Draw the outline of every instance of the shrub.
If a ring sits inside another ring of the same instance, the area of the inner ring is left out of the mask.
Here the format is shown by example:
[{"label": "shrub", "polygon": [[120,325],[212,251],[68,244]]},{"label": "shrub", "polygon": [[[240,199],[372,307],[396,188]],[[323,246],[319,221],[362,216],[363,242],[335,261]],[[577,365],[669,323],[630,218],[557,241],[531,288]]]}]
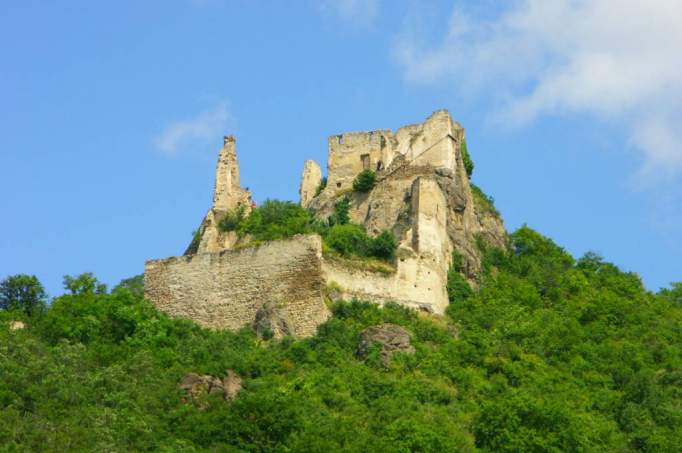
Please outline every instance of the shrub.
[{"label": "shrub", "polygon": [[461,151],[463,163],[468,176],[471,177],[474,169],[474,164],[469,154],[467,144],[465,140],[463,140],[461,146]]},{"label": "shrub", "polygon": [[241,221],[238,228],[239,235],[243,236],[250,233],[255,241],[266,241],[286,238],[298,234],[303,234],[311,232],[312,217],[309,212],[296,203],[289,201],[267,200],[260,206],[252,210],[248,217]]},{"label": "shrub", "polygon": [[315,196],[317,196],[326,188],[328,180],[328,179],[326,176],[322,178],[317,188],[316,189]]},{"label": "shrub", "polygon": [[494,204],[494,198],[485,194],[479,187],[472,183],[470,186],[472,193],[474,201],[475,206],[478,211],[483,214],[491,214],[499,217],[499,212],[496,208]]},{"label": "shrub", "polygon": [[220,230],[225,231],[234,231],[238,230],[240,226],[243,222],[245,218],[245,207],[241,205],[236,208],[237,209],[228,210],[224,217],[219,221],[219,226]]},{"label": "shrub", "polygon": [[382,233],[372,240],[371,247],[371,255],[381,259],[391,260],[394,258],[397,242],[395,237],[391,231],[383,231]]},{"label": "shrub", "polygon": [[366,169],[357,175],[353,182],[353,190],[356,192],[366,193],[370,191],[374,186],[376,181],[376,174],[372,170]]},{"label": "shrub", "polygon": [[326,235],[325,240],[328,246],[343,255],[347,256],[352,255],[367,256],[370,248],[371,238],[368,237],[363,227],[355,224],[338,224],[331,227]]},{"label": "shrub", "polygon": [[385,231],[375,238],[368,236],[363,226],[352,224],[345,224],[343,225],[335,225],[330,228],[323,237],[327,246],[344,256],[376,257],[385,260],[391,260],[394,258],[397,242],[393,234],[389,231]]},{"label": "shrub", "polygon": [[462,301],[473,295],[473,291],[468,283],[461,273],[463,270],[463,257],[457,252],[453,252],[451,264],[447,276],[447,285],[446,287],[449,301],[451,302]]},{"label": "shrub", "polygon": [[328,222],[329,226],[340,225],[344,225],[350,223],[350,218],[349,213],[351,205],[351,200],[347,197],[345,197],[335,203],[335,212],[329,217]]}]

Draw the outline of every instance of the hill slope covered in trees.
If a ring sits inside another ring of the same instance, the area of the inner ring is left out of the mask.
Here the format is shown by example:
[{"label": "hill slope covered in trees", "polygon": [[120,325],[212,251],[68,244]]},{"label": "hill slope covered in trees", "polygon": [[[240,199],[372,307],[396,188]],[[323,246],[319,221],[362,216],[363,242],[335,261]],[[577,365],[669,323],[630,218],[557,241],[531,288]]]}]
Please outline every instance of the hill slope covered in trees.
[{"label": "hill slope covered in trees", "polygon": [[[68,294],[56,298],[43,310],[8,304],[0,314],[0,451],[346,451],[429,452],[433,451],[616,452],[630,451],[675,452],[682,446],[682,284],[655,294],[646,290],[636,275],[624,272],[591,253],[577,260],[546,238],[525,227],[511,235],[510,252],[486,249],[480,290],[467,292],[454,274],[449,287],[452,300],[447,317],[437,318],[390,305],[384,309],[358,301],[334,303],[334,316],[311,338],[262,341],[248,327],[237,333],[204,330],[188,321],[170,319],[143,300],[134,279],[109,292],[88,276],[66,279]],[[397,323],[411,332],[416,353],[397,355],[386,368],[375,351],[364,361],[355,356],[359,335],[364,328],[385,322]],[[186,403],[177,384],[189,371],[220,376],[231,368],[243,377],[244,389],[232,403],[210,395],[201,405]],[[27,328],[12,330],[10,322],[22,319]]]}]

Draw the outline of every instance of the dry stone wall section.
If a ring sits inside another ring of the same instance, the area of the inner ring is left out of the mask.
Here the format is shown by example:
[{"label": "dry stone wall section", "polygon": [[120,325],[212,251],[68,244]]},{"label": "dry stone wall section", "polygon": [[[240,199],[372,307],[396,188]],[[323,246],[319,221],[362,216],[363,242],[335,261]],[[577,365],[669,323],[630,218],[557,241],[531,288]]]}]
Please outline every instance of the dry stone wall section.
[{"label": "dry stone wall section", "polygon": [[192,319],[203,327],[237,329],[252,323],[259,308],[268,302],[274,302],[286,312],[294,327],[294,334],[298,336],[313,335],[318,325],[326,320],[329,314],[322,297],[323,289],[321,243],[319,236],[297,236],[289,240],[276,241],[253,247],[148,261],[145,266],[145,296],[161,310],[172,316]]}]

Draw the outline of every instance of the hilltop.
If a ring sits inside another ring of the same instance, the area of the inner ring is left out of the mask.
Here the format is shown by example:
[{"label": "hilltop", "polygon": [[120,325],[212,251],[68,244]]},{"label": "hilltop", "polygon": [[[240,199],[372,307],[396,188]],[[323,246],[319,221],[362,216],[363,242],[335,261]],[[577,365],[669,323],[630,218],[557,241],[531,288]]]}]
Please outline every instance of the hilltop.
[{"label": "hilltop", "polygon": [[65,294],[48,301],[35,276],[10,276],[0,283],[0,451],[436,452],[682,452],[682,282],[653,294],[634,273],[626,272],[592,252],[576,259],[550,239],[526,226],[508,234],[491,199],[470,182],[473,166],[462,128],[441,110],[421,124],[391,130],[331,136],[327,179],[314,162],[305,162],[299,202],[270,200],[257,207],[240,184],[234,138],[226,137],[219,158],[213,203],[183,256],[147,262],[145,275],[125,280],[110,291],[91,274],[64,277]]}]

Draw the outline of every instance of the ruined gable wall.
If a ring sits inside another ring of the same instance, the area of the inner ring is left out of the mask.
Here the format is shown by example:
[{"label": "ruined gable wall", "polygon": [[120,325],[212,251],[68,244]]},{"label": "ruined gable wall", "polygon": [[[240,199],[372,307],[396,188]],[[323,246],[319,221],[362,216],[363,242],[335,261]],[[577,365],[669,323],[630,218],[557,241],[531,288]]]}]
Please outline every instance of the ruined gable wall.
[{"label": "ruined gable wall", "polygon": [[328,144],[328,183],[327,190],[333,193],[343,192],[351,189],[353,180],[363,169],[362,155],[368,155],[368,168],[375,172],[379,161],[385,168],[394,157],[392,133],[389,129],[370,132],[347,133],[329,137]]},{"label": "ruined gable wall", "polygon": [[321,241],[318,235],[297,236],[292,239],[272,242],[255,247],[148,261],[145,265],[145,297],[151,301],[162,311],[172,316],[188,318],[205,327],[237,329],[254,321],[257,309],[270,300],[281,305],[293,323],[296,336],[305,336],[314,334],[316,327],[329,317],[329,313],[322,299]]}]

